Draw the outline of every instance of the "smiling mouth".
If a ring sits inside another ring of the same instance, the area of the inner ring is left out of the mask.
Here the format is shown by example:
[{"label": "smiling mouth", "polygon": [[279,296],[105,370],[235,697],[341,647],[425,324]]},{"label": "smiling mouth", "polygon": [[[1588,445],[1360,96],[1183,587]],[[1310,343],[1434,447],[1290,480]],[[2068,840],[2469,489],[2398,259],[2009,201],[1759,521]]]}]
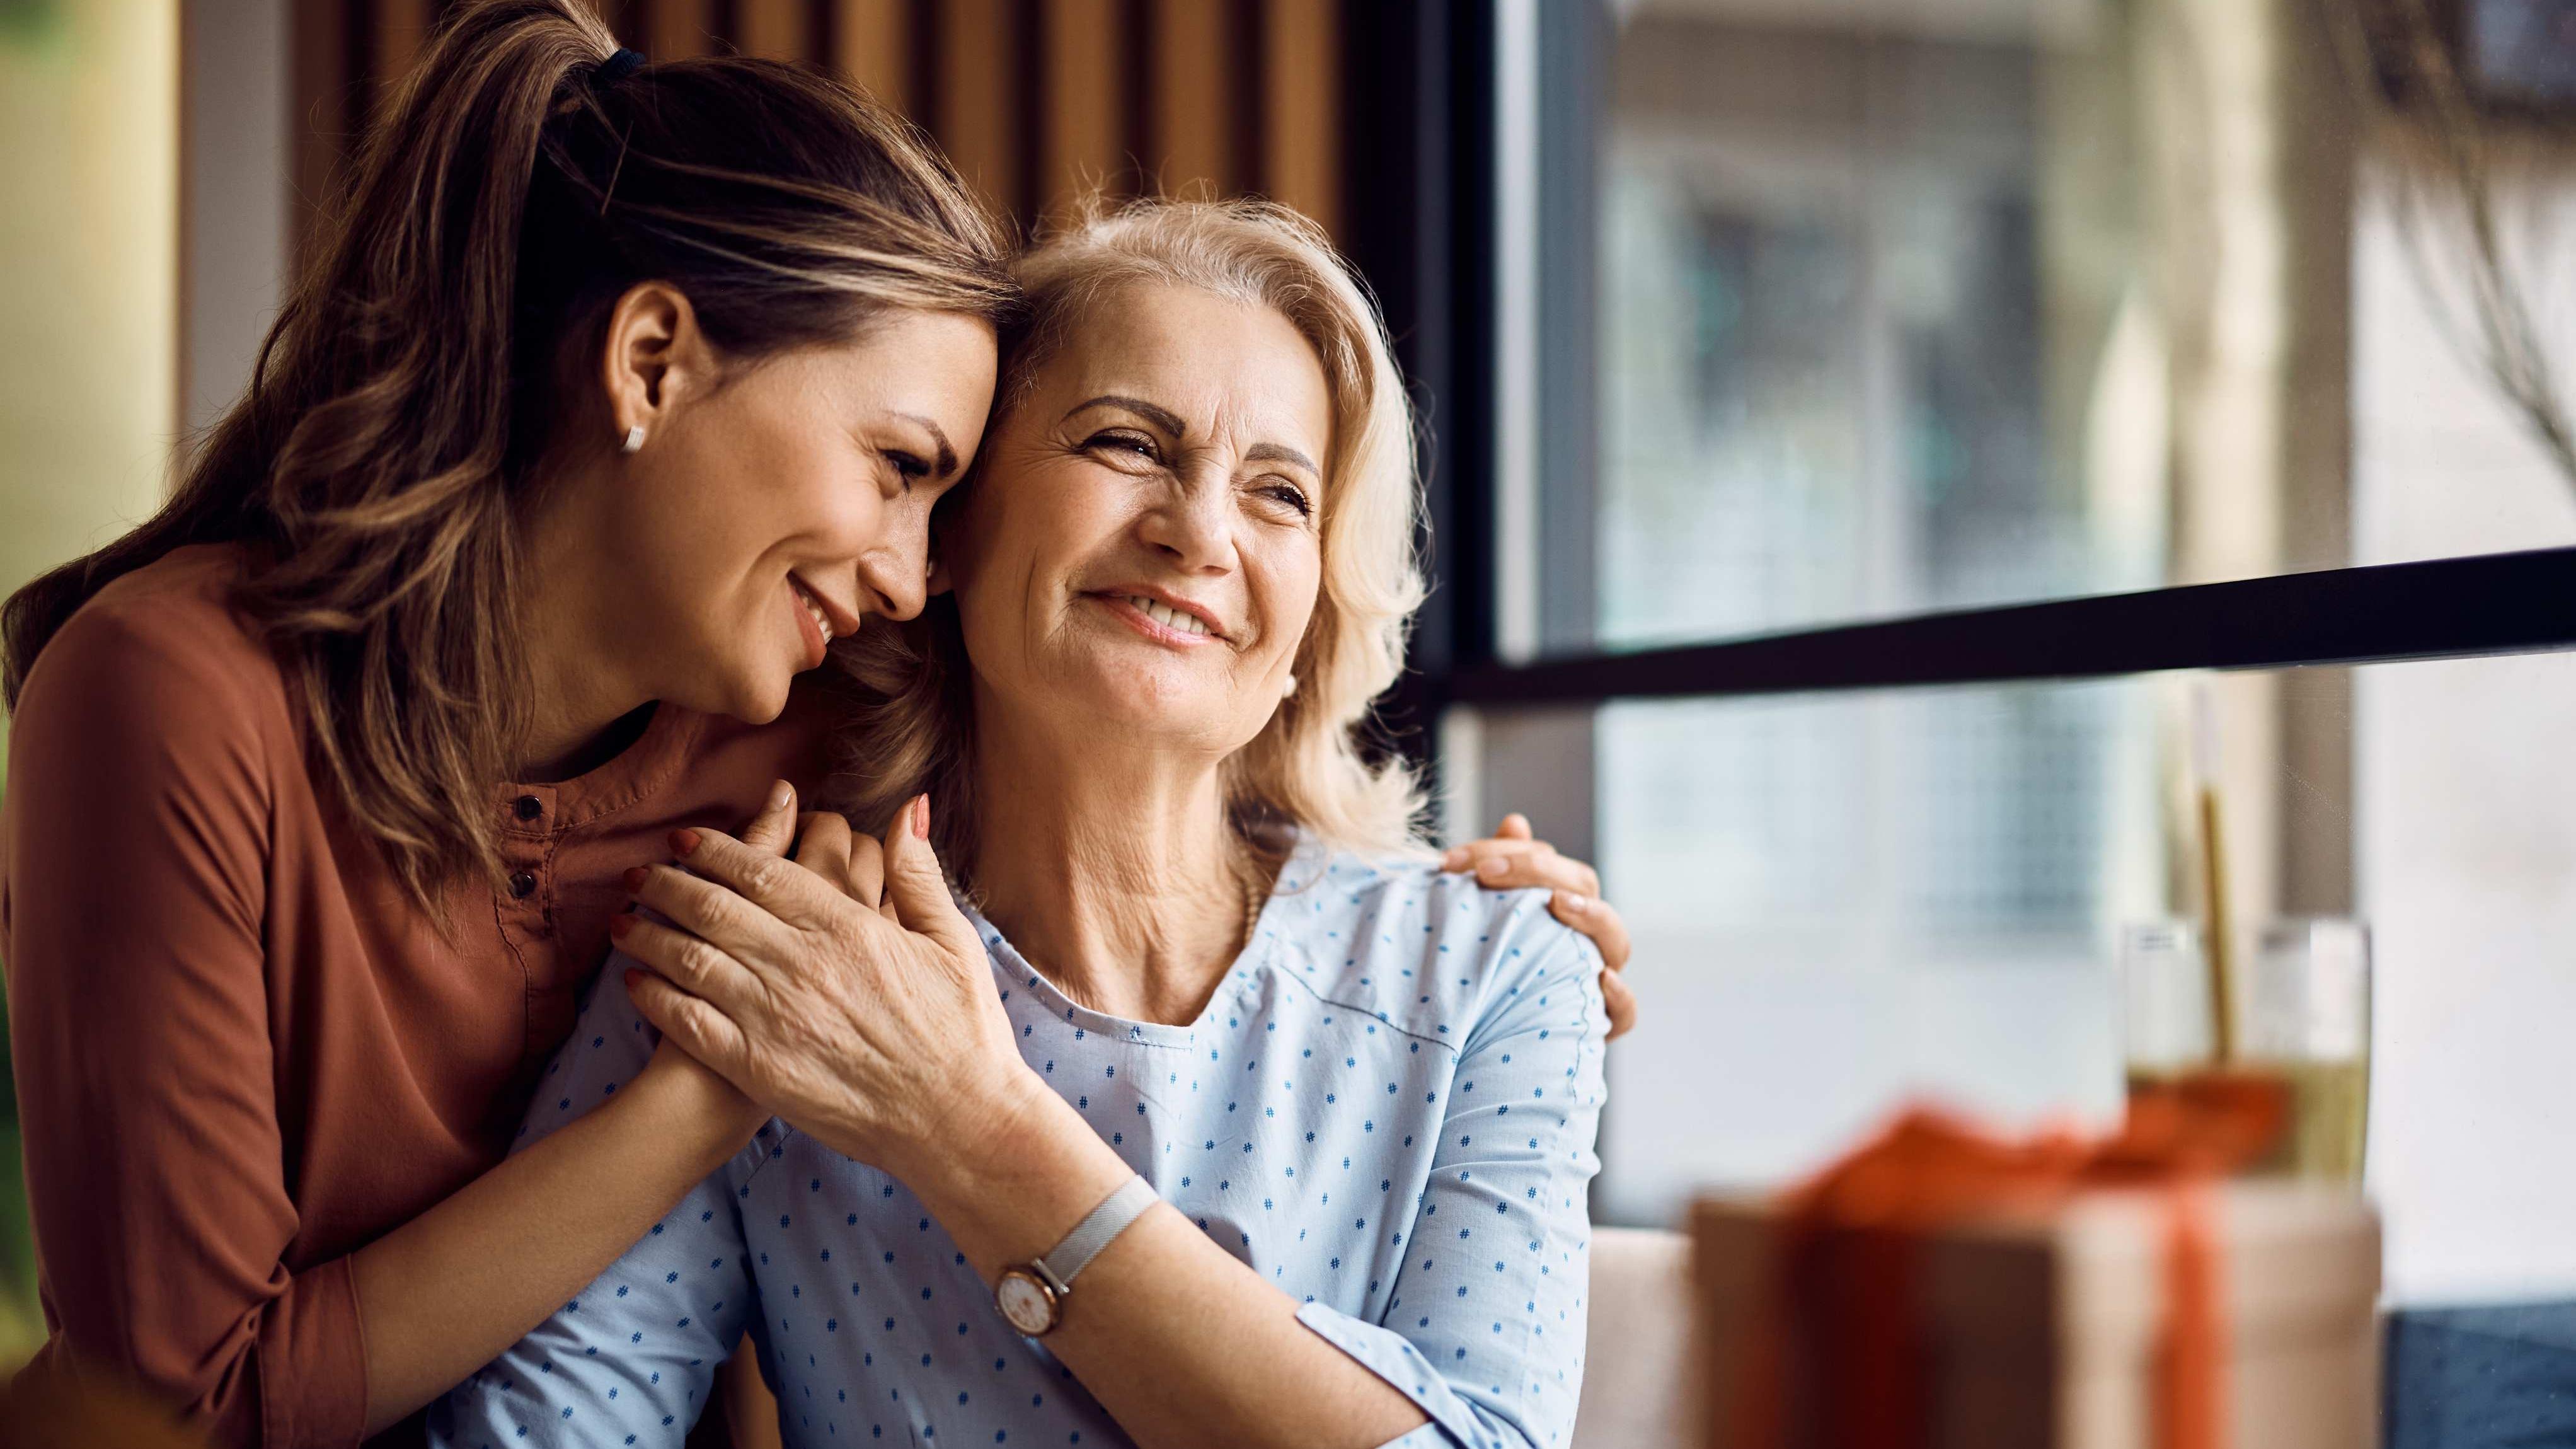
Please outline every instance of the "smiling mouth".
[{"label": "smiling mouth", "polygon": [[1157,623],[1183,633],[1201,636],[1212,636],[1215,632],[1206,622],[1195,615],[1141,595],[1110,595]]},{"label": "smiling mouth", "polygon": [[801,605],[815,624],[824,644],[828,646],[836,635],[830,616],[813,594],[800,583],[791,577],[789,581]]}]

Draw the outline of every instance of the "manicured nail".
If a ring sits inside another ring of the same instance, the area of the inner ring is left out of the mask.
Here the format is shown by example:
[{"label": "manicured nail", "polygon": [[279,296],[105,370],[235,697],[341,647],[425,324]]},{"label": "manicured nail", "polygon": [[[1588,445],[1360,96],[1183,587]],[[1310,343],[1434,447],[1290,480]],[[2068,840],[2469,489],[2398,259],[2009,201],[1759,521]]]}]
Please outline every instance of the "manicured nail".
[{"label": "manicured nail", "polygon": [[692,829],[683,828],[672,831],[667,839],[675,854],[685,857],[693,853],[700,843],[699,833]]},{"label": "manicured nail", "polygon": [[774,781],[767,798],[766,808],[771,811],[786,809],[794,800],[794,791],[790,783],[784,780]]},{"label": "manicured nail", "polygon": [[930,830],[930,803],[928,794],[924,794],[916,798],[912,819],[913,832],[917,839],[927,840]]},{"label": "manicured nail", "polygon": [[646,868],[640,866],[627,870],[622,877],[625,888],[630,894],[639,892],[651,875]]},{"label": "manicured nail", "polygon": [[1507,874],[1509,867],[1507,861],[1499,857],[1488,857],[1477,864],[1476,873],[1482,879],[1498,879]]},{"label": "manicured nail", "polygon": [[642,979],[644,974],[641,970],[629,967],[622,973],[623,984],[631,991]]},{"label": "manicured nail", "polygon": [[1555,903],[1558,908],[1568,914],[1579,916],[1589,911],[1592,903],[1589,897],[1578,893],[1567,891],[1559,891],[1556,895]]},{"label": "manicured nail", "polygon": [[636,918],[630,914],[621,913],[610,916],[607,929],[612,940],[621,940],[631,931]]}]

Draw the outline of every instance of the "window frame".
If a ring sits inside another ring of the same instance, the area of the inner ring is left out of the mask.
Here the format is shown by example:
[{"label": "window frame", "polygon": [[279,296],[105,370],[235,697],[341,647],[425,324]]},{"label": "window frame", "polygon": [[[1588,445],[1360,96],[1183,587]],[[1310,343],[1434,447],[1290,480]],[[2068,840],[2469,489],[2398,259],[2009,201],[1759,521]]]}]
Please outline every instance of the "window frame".
[{"label": "window frame", "polygon": [[[1625,699],[1746,697],[1811,692],[2113,677],[2176,669],[2268,669],[2576,650],[2576,546],[2339,568],[1976,608],[1939,610],[1665,648],[1586,651],[1512,660],[1497,646],[1498,429],[1495,306],[1497,276],[1496,0],[1376,0],[1346,6],[1348,256],[1376,290],[1421,417],[1426,530],[1421,546],[1432,593],[1417,622],[1405,676],[1379,705],[1386,742],[1436,771],[1436,725],[1449,707],[1584,706]],[[1551,54],[1566,53],[1564,23],[1546,7]],[[1561,7],[1605,24],[1596,4]],[[1551,167],[1548,133],[1541,130],[1539,167]],[[1588,60],[1599,36],[1572,48]]]}]

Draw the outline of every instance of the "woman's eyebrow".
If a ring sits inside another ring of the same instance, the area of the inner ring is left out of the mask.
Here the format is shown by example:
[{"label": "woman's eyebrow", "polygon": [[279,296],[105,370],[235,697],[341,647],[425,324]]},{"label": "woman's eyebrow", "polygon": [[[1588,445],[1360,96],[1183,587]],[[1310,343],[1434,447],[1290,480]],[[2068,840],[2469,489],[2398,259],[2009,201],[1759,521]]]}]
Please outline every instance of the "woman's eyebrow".
[{"label": "woman's eyebrow", "polygon": [[1245,461],[1257,462],[1266,461],[1292,464],[1320,477],[1320,470],[1314,462],[1298,449],[1282,444],[1264,443],[1250,446],[1243,454]]},{"label": "woman's eyebrow", "polygon": [[955,472],[958,466],[957,454],[943,429],[932,419],[919,415],[897,413],[898,418],[918,424],[930,434],[936,445],[933,477],[944,478]]},{"label": "woman's eyebrow", "polygon": [[1100,395],[1075,405],[1063,417],[1068,418],[1092,408],[1105,406],[1121,408],[1136,414],[1177,439],[1186,436],[1187,428],[1182,418],[1168,409],[1141,399],[1122,395]]}]

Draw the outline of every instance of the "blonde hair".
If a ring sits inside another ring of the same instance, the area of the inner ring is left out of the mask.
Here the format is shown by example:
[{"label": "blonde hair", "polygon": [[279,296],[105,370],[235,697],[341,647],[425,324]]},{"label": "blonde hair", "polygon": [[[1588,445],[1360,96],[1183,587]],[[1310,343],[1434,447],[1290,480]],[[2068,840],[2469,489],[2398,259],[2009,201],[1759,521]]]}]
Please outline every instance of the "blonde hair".
[{"label": "blonde hair", "polygon": [[[1245,840],[1271,853],[1285,845],[1283,827],[1299,827],[1334,845],[1369,850],[1417,849],[1422,798],[1411,768],[1399,757],[1370,761],[1359,737],[1374,700],[1399,678],[1411,617],[1426,593],[1415,545],[1419,510],[1412,411],[1377,308],[1312,220],[1269,202],[1141,200],[1109,210],[1094,206],[1039,241],[1018,263],[1026,320],[1008,340],[994,427],[1025,399],[1039,370],[1073,341],[1077,327],[1109,295],[1136,283],[1186,286],[1278,312],[1308,341],[1323,369],[1332,402],[1333,430],[1319,512],[1322,573],[1313,615],[1292,667],[1298,686],[1255,738],[1225,762],[1228,805]],[[852,683],[852,725],[844,732],[837,801],[861,822],[882,822],[915,793],[932,792],[939,850],[961,882],[971,883],[974,852],[971,767],[973,727],[968,668],[953,597],[940,597],[920,618],[899,627],[872,625],[836,648],[835,659]]]}]

